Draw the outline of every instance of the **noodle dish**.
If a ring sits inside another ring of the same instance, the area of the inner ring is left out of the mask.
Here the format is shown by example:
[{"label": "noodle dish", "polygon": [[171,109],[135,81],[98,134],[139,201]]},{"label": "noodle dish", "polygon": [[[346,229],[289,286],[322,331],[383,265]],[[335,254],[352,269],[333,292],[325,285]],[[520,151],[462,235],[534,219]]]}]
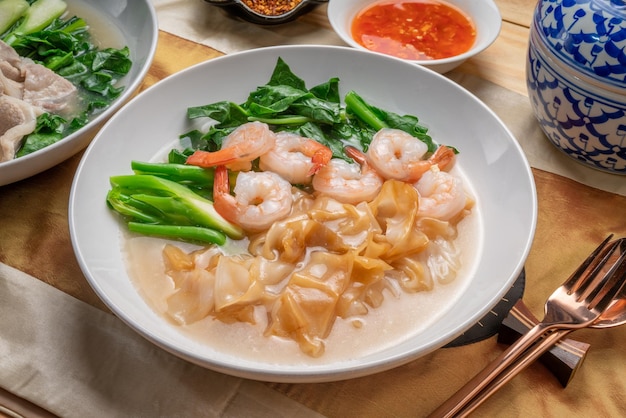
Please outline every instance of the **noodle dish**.
[{"label": "noodle dish", "polygon": [[[443,346],[475,323],[506,292],[520,272],[534,232],[536,208],[534,187],[527,162],[516,142],[499,120],[473,96],[439,75],[391,57],[340,47],[270,47],[223,57],[193,67],[167,79],[138,96],[105,125],[83,157],[71,189],[70,230],[76,255],[91,285],[116,314],[153,342],[177,355],[214,370],[250,378],[292,382],[336,380],[377,372],[403,363]],[[117,155],[108,161],[95,157],[104,153]],[[463,116],[450,110],[456,105],[464,109]]]}]

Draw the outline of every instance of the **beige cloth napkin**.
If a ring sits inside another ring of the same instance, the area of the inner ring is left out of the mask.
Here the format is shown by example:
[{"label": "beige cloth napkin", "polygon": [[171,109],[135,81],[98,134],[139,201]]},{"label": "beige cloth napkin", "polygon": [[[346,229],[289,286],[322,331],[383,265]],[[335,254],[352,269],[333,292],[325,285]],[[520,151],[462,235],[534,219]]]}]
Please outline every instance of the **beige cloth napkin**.
[{"label": "beige cloth napkin", "polygon": [[141,337],[117,318],[76,299],[22,272],[0,263],[0,387],[37,405],[61,417],[218,417],[319,417],[320,415],[258,382],[233,377],[201,368],[169,354]]},{"label": "beige cloth napkin", "polygon": [[[209,46],[222,52],[228,54],[250,49],[279,45],[303,44],[346,45],[334,32],[325,17],[326,5],[319,6],[313,13],[306,15],[295,24],[272,26],[264,26],[254,25],[229,16],[222,10],[201,0],[153,0],[161,29],[186,39]],[[446,75],[473,93],[492,109],[503,121],[520,143],[532,167],[564,176],[586,185],[610,192],[626,195],[626,184],[625,177],[605,173],[586,167],[557,150],[545,137],[533,115],[528,98],[471,75],[464,74],[460,71],[454,71]]]}]

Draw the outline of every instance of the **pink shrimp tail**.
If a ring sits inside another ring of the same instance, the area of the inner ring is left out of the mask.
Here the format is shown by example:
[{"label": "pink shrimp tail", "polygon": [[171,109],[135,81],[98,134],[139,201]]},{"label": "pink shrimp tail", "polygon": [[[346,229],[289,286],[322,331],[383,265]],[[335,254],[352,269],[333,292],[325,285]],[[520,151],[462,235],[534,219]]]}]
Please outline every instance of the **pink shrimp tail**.
[{"label": "pink shrimp tail", "polygon": [[215,210],[223,217],[230,222],[236,223],[236,208],[233,197],[230,193],[230,187],[228,171],[225,166],[217,166],[215,170],[213,192],[214,206]]},{"label": "pink shrimp tail", "polygon": [[352,146],[346,146],[345,149],[346,154],[356,162],[363,166],[367,164],[367,159],[364,153],[356,148]]},{"label": "pink shrimp tail", "polygon": [[310,176],[315,174],[332,159],[332,151],[327,147],[319,144],[319,146],[313,154],[311,158],[313,164],[308,174]]},{"label": "pink shrimp tail", "polygon": [[186,164],[208,168],[227,164],[236,161],[237,157],[233,153],[232,149],[224,149],[213,152],[197,150],[190,156],[186,159]]},{"label": "pink shrimp tail", "polygon": [[429,171],[435,165],[442,171],[446,171],[451,168],[455,160],[455,154],[453,149],[445,145],[441,145],[437,149],[427,160],[421,160],[414,164],[410,174],[405,180],[406,181],[412,183],[417,182],[425,172]]},{"label": "pink shrimp tail", "polygon": [[432,165],[437,165],[441,171],[445,171],[451,167],[455,160],[455,154],[452,148],[441,144],[435,152],[428,160]]}]

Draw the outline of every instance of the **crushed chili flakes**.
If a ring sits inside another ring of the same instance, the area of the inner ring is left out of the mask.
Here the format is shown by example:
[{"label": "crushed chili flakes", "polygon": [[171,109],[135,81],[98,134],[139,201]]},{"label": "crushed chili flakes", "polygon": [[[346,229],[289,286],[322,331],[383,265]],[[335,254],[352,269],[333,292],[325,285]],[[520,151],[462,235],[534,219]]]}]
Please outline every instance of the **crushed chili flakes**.
[{"label": "crushed chili flakes", "polygon": [[288,12],[296,7],[303,0],[241,0],[244,4],[254,11],[260,14],[268,16],[275,16],[283,14]]}]

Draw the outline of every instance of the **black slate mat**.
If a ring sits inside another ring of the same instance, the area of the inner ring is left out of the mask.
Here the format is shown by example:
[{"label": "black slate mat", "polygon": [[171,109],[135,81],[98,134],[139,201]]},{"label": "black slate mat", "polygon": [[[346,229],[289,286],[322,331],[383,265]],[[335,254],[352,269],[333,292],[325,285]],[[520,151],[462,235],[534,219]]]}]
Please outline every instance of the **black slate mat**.
[{"label": "black slate mat", "polygon": [[495,335],[498,331],[502,322],[512,308],[523,295],[525,284],[525,269],[520,274],[511,288],[494,308],[488,312],[485,316],[467,331],[443,347],[455,347],[475,343],[483,340]]}]

